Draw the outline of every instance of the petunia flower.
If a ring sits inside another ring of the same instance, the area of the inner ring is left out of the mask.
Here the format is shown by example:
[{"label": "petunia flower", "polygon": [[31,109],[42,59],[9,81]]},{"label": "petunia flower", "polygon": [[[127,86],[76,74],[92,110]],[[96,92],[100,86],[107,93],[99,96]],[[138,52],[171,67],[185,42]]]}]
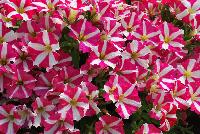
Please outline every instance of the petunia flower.
[{"label": "petunia flower", "polygon": [[31,19],[33,14],[34,14],[34,10],[36,10],[36,7],[32,5],[32,0],[19,0],[15,1],[11,0],[9,0],[5,3],[5,7],[7,11],[7,17],[10,18],[25,20],[26,21]]},{"label": "petunia flower", "polygon": [[179,65],[177,65],[177,68],[179,72],[178,77],[178,78],[183,84],[187,84],[191,82],[195,82],[193,81],[198,80],[200,79],[200,68],[199,63],[197,63],[195,59],[189,59],[183,62]]},{"label": "petunia flower", "polygon": [[6,92],[8,97],[11,98],[18,98],[22,99],[23,98],[27,98],[32,95],[32,91],[35,86],[36,79],[31,75],[22,70],[16,69],[12,78],[11,84],[9,88],[7,88],[7,92]]},{"label": "petunia flower", "polygon": [[148,59],[148,55],[151,53],[148,47],[142,44],[141,42],[137,41],[132,41],[126,48],[126,49],[123,53],[122,51],[122,55],[123,59],[130,59],[131,63],[134,64],[144,67],[146,70],[149,66],[148,63],[149,63]]},{"label": "petunia flower", "polygon": [[162,131],[158,128],[152,124],[148,124],[146,123],[144,124],[143,124],[135,134],[149,134],[147,133],[152,134],[162,134]]},{"label": "petunia flower", "polygon": [[119,115],[123,118],[128,119],[130,115],[131,115],[138,110],[137,109],[141,107],[141,104],[140,99],[138,95],[138,92],[135,86],[136,86],[136,83],[132,84],[131,84],[127,82],[122,78],[119,77],[117,85],[116,84],[117,90],[114,91],[114,95],[115,93],[118,95],[115,95],[116,102],[115,106],[118,108],[116,110]]},{"label": "petunia flower", "polygon": [[69,36],[70,36],[79,41],[79,49],[84,52],[82,53],[89,52],[95,45],[96,47],[96,45],[100,38],[100,33],[99,29],[93,26],[90,22],[85,19],[81,19],[83,20],[80,20],[76,23],[69,26],[70,31]]},{"label": "petunia flower", "polygon": [[69,114],[73,115],[73,120],[79,121],[81,118],[85,116],[86,112],[87,111],[89,107],[88,100],[85,93],[81,88],[77,87],[73,88],[70,88],[62,93],[60,95],[58,110],[58,113],[62,115],[60,116],[65,119],[65,118],[69,118],[67,116],[67,114]]},{"label": "petunia flower", "polygon": [[86,116],[92,116],[97,114],[101,111],[100,110],[97,105],[98,103],[98,102],[94,100],[98,97],[99,91],[98,91],[96,86],[89,82],[82,82],[81,84],[83,91],[85,91],[87,97],[89,102],[89,108],[86,113]]},{"label": "petunia flower", "polygon": [[56,111],[53,110],[55,110],[55,106],[53,105],[51,101],[49,101],[46,99],[42,97],[37,97],[33,103],[32,104],[33,109],[34,113],[33,118],[32,116],[33,120],[33,124],[32,125],[36,127],[41,126],[43,123],[44,125],[45,120],[49,118],[51,114],[52,114]]},{"label": "petunia flower", "polygon": [[192,111],[193,111],[198,114],[200,114],[200,90],[199,83],[195,83],[197,82],[193,83],[192,83],[188,85],[189,87],[189,96],[190,94],[188,101],[187,101]]},{"label": "petunia flower", "polygon": [[33,65],[38,65],[36,66],[42,67],[51,68],[58,63],[59,54],[56,51],[60,49],[58,41],[55,39],[51,33],[49,33],[45,30],[37,34],[36,38],[28,43],[28,51],[31,55],[31,57],[33,60]]},{"label": "petunia flower", "polygon": [[183,46],[184,46],[183,37],[182,37],[184,32],[182,31],[184,30],[181,30],[175,27],[172,24],[165,22],[160,26],[161,28],[161,34],[159,35],[161,43],[159,44],[161,44],[161,48],[163,49],[167,49],[173,51],[181,51]]},{"label": "petunia flower", "polygon": [[22,124],[20,116],[17,112],[16,107],[14,105],[8,104],[10,105],[4,105],[0,106],[0,132],[6,134],[12,134],[17,133],[18,129],[22,126]]},{"label": "petunia flower", "polygon": [[115,68],[117,60],[121,53],[115,46],[113,43],[104,41],[105,42],[100,42],[98,46],[93,49],[93,52],[90,53],[90,57],[88,58],[88,62],[89,61],[91,65],[99,65],[102,69],[108,67],[110,67]]},{"label": "petunia flower", "polygon": [[114,116],[105,115],[100,117],[98,122],[95,123],[95,126],[96,134],[124,134],[123,124],[124,126],[122,119],[120,119]]},{"label": "petunia flower", "polygon": [[158,37],[160,33],[160,29],[159,31],[158,28],[155,26],[151,24],[152,23],[146,20],[143,20],[141,24],[140,24],[138,29],[133,33],[133,37],[134,36],[136,40],[143,42],[147,42],[145,43],[149,42],[154,43],[152,44],[157,45],[157,44],[155,43],[159,41],[159,37]]}]

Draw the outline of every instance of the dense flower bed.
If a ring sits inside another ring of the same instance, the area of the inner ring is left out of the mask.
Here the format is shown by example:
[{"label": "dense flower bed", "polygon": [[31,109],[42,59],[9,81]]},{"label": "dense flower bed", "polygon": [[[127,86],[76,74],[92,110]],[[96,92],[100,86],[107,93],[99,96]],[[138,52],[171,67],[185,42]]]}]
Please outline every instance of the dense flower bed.
[{"label": "dense flower bed", "polygon": [[0,133],[5,134],[25,133],[68,134],[88,133],[105,134],[121,134],[125,133],[129,134],[133,133],[140,134],[155,134],[171,132],[178,126],[181,133],[188,133],[192,131],[187,125],[186,119],[190,111],[200,115],[200,4],[200,0],[162,0],[158,1],[154,0],[131,1],[117,0],[0,0],[0,7],[0,111]]}]

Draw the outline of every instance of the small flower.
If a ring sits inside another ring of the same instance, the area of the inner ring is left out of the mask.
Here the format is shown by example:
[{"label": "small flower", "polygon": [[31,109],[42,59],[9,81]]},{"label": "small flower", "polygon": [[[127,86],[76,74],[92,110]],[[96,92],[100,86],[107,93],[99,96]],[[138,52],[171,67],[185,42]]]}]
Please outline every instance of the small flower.
[{"label": "small flower", "polygon": [[200,100],[199,102],[200,98],[200,90],[199,83],[198,83],[194,82],[196,83],[191,83],[189,86],[189,92],[190,96],[188,101],[187,101],[190,106],[191,110],[197,113],[198,114],[200,114],[200,104],[199,106]]},{"label": "small flower", "polygon": [[98,91],[96,86],[89,82],[83,82],[81,83],[82,87],[82,88],[85,92],[89,102],[89,108],[86,113],[86,116],[92,116],[97,114],[101,111],[100,110],[97,105],[99,103],[94,100],[98,97],[99,91]]},{"label": "small flower", "polygon": [[32,106],[34,111],[33,122],[33,126],[37,127],[40,126],[42,125],[40,124],[44,124],[45,120],[49,118],[51,114],[52,114],[56,111],[53,110],[55,110],[55,106],[51,103],[53,102],[51,102],[46,99],[42,97],[39,98],[38,96],[35,101],[35,102],[32,103]]},{"label": "small flower", "polygon": [[148,56],[150,53],[150,52],[149,48],[141,43],[142,42],[136,41],[132,41],[126,48],[126,49],[123,53],[122,51],[122,55],[123,59],[130,59],[130,60],[132,64],[136,64],[145,68],[146,69],[147,69],[149,65],[148,66],[149,61],[148,60]]},{"label": "small flower", "polygon": [[10,104],[8,105],[4,105],[0,106],[0,132],[6,134],[12,134],[17,133],[18,129],[23,125],[21,121],[20,115],[18,114],[15,106],[14,105],[10,105]]},{"label": "small flower", "polygon": [[181,30],[175,27],[172,24],[165,22],[160,26],[162,30],[161,31],[162,34],[159,35],[161,43],[161,48],[166,49],[168,49],[174,51],[179,51],[183,49],[181,48],[185,45],[181,44],[183,43],[183,37],[182,37],[184,32],[182,31],[184,30]]},{"label": "small flower", "polygon": [[62,93],[60,95],[59,104],[58,108],[59,107],[58,113],[62,115],[60,116],[65,119],[65,118],[69,118],[67,116],[67,114],[69,114],[73,115],[73,120],[79,121],[78,120],[85,116],[86,112],[89,107],[88,100],[85,93],[81,88],[77,87],[74,88],[70,88]]},{"label": "small flower", "polygon": [[33,64],[38,66],[41,67],[51,68],[58,63],[59,54],[56,51],[60,49],[58,41],[55,39],[51,33],[49,33],[45,30],[40,33],[37,34],[36,38],[32,41],[28,43],[28,52],[30,53],[33,60]]},{"label": "small flower", "polygon": [[100,117],[98,122],[95,123],[95,126],[96,134],[124,134],[123,124],[124,126],[122,119],[116,118],[118,117],[105,115]]},{"label": "small flower", "polygon": [[197,63],[195,59],[189,59],[181,63],[181,65],[177,65],[177,70],[178,68],[179,73],[178,77],[180,81],[184,84],[191,83],[189,82],[194,82],[195,80],[199,80],[200,78],[200,68],[199,63]]},{"label": "small flower", "polygon": [[100,42],[99,46],[94,48],[93,50],[94,51],[90,53],[90,56],[88,60],[89,61],[91,65],[99,65],[102,69],[108,67],[110,67],[115,68],[118,57],[119,55],[120,57],[121,52],[115,47],[113,43],[108,42],[104,41],[105,42]]},{"label": "small flower", "polygon": [[160,129],[156,127],[152,124],[148,124],[146,123],[142,125],[139,130],[136,130],[138,131],[134,134],[161,134],[162,133]]},{"label": "small flower", "polygon": [[135,86],[136,86],[136,83],[132,84],[131,84],[127,82],[121,78],[119,77],[117,85],[116,84],[117,89],[114,93],[114,94],[116,93],[117,94],[115,100],[117,101],[115,105],[117,108],[116,110],[119,115],[123,118],[128,119],[130,115],[131,115],[138,110],[137,109],[141,107],[141,104],[140,99],[138,95],[138,92]]},{"label": "small flower", "polygon": [[23,98],[27,98],[32,95],[32,90],[35,86],[36,79],[32,76],[33,75],[28,74],[22,70],[18,70],[18,68],[14,73],[13,77],[12,78],[12,82],[9,88],[7,88],[7,96],[10,98],[18,98],[22,99]]},{"label": "small flower", "polygon": [[34,10],[37,8],[32,5],[32,0],[19,0],[17,1],[7,1],[5,4],[6,7],[5,7],[7,10],[7,16],[8,18],[12,18],[24,20],[26,21],[31,19],[33,14],[34,14]]},{"label": "small flower", "polygon": [[91,24],[90,22],[85,19],[83,20],[81,20],[76,23],[71,25],[70,27],[69,25],[69,29],[72,31],[69,33],[69,37],[70,36],[79,41],[79,49],[84,52],[89,52],[91,48],[95,47],[100,38],[100,33],[99,29],[98,29]]}]

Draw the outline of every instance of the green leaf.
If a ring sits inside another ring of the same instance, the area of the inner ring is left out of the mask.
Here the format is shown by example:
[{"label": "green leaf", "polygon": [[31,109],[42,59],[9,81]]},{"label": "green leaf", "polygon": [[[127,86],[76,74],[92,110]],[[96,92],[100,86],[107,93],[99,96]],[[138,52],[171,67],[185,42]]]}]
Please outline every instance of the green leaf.
[{"label": "green leaf", "polygon": [[79,68],[80,57],[79,52],[77,49],[73,48],[71,52],[72,60],[72,62],[75,68]]}]

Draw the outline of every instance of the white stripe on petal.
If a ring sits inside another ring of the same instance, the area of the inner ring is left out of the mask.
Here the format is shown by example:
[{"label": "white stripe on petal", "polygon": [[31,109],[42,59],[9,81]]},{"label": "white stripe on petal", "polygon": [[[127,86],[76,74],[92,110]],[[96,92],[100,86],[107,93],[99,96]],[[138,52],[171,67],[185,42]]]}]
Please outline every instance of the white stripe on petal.
[{"label": "white stripe on petal", "polygon": [[[39,63],[40,65],[42,61],[43,63],[43,61],[48,55],[48,53],[44,52],[40,53],[36,58],[34,62],[33,60],[33,65],[35,65],[39,66]],[[50,61],[49,60],[49,62],[50,62]]]},{"label": "white stripe on petal", "polygon": [[79,87],[73,98],[76,99],[78,99],[82,91],[81,87],[80,89]]},{"label": "white stripe on petal", "polygon": [[0,120],[0,125],[2,125],[9,121],[6,117],[5,119]]},{"label": "white stripe on petal", "polygon": [[117,125],[123,120],[120,119],[118,120],[113,122],[109,124],[109,127],[112,127]]},{"label": "white stripe on petal", "polygon": [[178,31],[171,34],[170,36],[171,40],[173,40],[178,37],[178,36],[183,34],[185,32],[182,30],[178,30]]},{"label": "white stripe on petal", "polygon": [[73,117],[74,120],[79,121],[81,118],[80,114],[77,108],[76,107],[72,107]]},{"label": "white stripe on petal", "polygon": [[13,122],[10,121],[8,125],[7,131],[6,134],[14,134]]},{"label": "white stripe on petal", "polygon": [[40,7],[44,7],[44,8],[48,9],[47,5],[41,2],[33,2],[33,4]]},{"label": "white stripe on petal", "polygon": [[97,30],[93,32],[86,35],[87,39],[88,39],[100,33],[100,32],[97,28]]},{"label": "white stripe on petal", "polygon": [[43,51],[45,49],[44,46],[38,43],[33,43],[31,42],[27,45],[30,47],[34,49],[35,50],[39,51]]},{"label": "white stripe on petal", "polygon": [[14,31],[11,30],[11,31],[5,34],[4,36],[5,42],[10,42],[16,39],[16,35],[15,35]]},{"label": "white stripe on petal", "polygon": [[61,93],[60,96],[60,98],[64,99],[65,101],[70,102],[72,99],[70,97],[63,93]]},{"label": "white stripe on petal", "polygon": [[167,36],[168,38],[169,34],[169,30],[168,23],[166,22],[164,22],[164,32],[165,36]]},{"label": "white stripe on petal", "polygon": [[120,55],[122,53],[118,51],[115,52],[112,52],[106,55],[106,59],[112,59]]},{"label": "white stripe on petal", "polygon": [[136,102],[138,101],[127,99],[129,98],[124,98],[123,102],[126,104],[128,104],[132,106],[139,107],[137,108],[141,107],[141,102]]},{"label": "white stripe on petal", "polygon": [[108,131],[112,134],[122,134],[116,130],[115,130],[111,128],[109,128]]},{"label": "white stripe on petal", "polygon": [[200,78],[200,70],[198,70],[191,73],[192,78],[193,77],[196,78]]},{"label": "white stripe on petal", "polygon": [[[129,114],[124,104],[122,103],[120,103],[121,108],[124,115],[125,119],[128,119],[130,115]],[[116,104],[117,104],[117,103],[116,102]]]},{"label": "white stripe on petal", "polygon": [[9,114],[2,108],[4,107],[0,106],[0,114],[4,116],[7,116]]},{"label": "white stripe on petal", "polygon": [[9,97],[10,98],[14,97],[12,96],[15,95],[15,93],[19,90],[19,86],[17,86]]},{"label": "white stripe on petal", "polygon": [[138,41],[134,40],[130,43],[130,48],[132,52],[137,52],[138,50]]},{"label": "white stripe on petal", "polygon": [[8,44],[7,43],[3,43],[2,49],[1,52],[1,59],[3,59],[7,57],[7,48]]},{"label": "white stripe on petal", "polygon": [[193,69],[196,62],[196,60],[194,59],[190,59],[187,67],[187,71],[192,71],[192,69]]},{"label": "white stripe on petal", "polygon": [[49,45],[50,43],[50,41],[48,33],[45,29],[43,32],[42,39],[43,37],[43,41],[44,43]]},{"label": "white stripe on petal", "polygon": [[188,10],[186,8],[184,11],[176,15],[176,18],[180,20],[189,14]]},{"label": "white stripe on petal", "polygon": [[57,64],[58,62],[58,60],[57,62],[52,52],[50,52],[49,55],[49,66],[51,67]]}]

